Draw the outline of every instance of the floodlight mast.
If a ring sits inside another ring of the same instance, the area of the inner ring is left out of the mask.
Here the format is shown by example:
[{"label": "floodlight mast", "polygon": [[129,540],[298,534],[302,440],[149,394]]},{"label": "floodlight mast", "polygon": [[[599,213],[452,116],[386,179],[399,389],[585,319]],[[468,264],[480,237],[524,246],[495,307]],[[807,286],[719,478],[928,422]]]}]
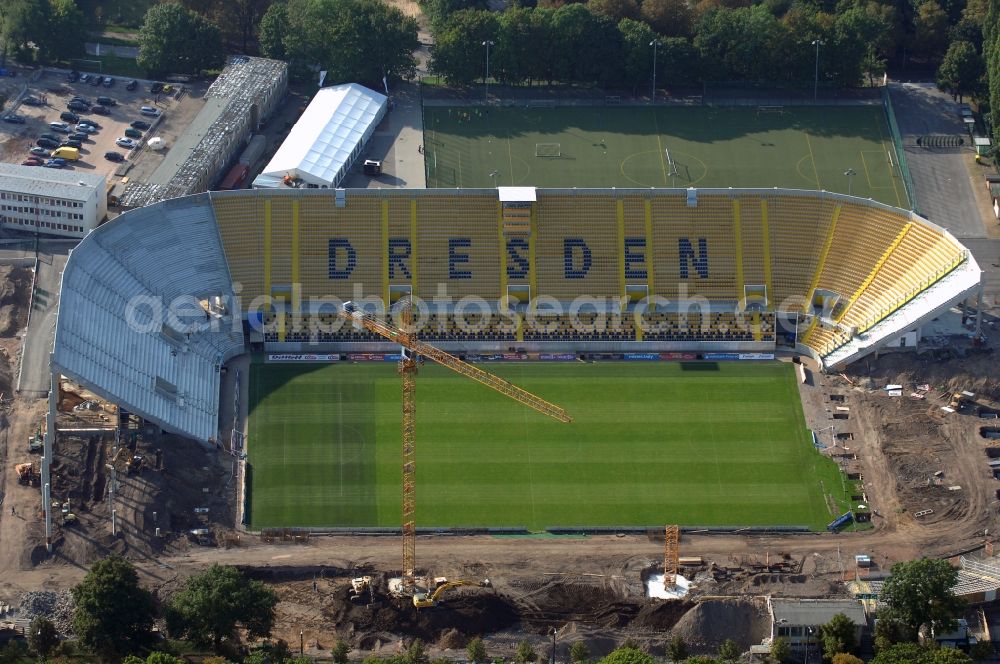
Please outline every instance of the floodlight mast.
[{"label": "floodlight mast", "polygon": [[403,541],[402,592],[411,595],[415,590],[415,430],[415,380],[419,365],[418,357],[423,356],[556,420],[566,423],[573,422],[565,410],[511,383],[417,339],[412,329],[412,316],[411,303],[407,300],[401,303],[400,314],[402,327],[398,327],[387,321],[380,321],[373,316],[362,311],[352,302],[345,302],[338,314],[355,325],[401,345],[401,351],[398,369],[402,384],[402,531]]}]

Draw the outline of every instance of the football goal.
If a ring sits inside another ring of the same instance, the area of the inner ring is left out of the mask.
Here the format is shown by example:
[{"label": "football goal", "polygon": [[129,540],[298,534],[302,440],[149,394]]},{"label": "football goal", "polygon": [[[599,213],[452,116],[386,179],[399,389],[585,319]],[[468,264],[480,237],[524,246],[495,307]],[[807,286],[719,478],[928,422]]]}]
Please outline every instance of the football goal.
[{"label": "football goal", "polygon": [[535,157],[546,157],[550,158],[561,157],[561,143],[555,142],[557,143],[535,143]]}]

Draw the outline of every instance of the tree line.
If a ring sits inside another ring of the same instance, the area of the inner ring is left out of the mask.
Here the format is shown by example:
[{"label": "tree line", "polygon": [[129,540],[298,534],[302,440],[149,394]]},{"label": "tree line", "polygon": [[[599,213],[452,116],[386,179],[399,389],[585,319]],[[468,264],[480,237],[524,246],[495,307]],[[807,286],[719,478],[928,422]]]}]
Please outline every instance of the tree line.
[{"label": "tree line", "polygon": [[704,81],[735,81],[773,85],[812,85],[818,57],[818,76],[821,86],[853,87],[884,73],[887,61],[904,62],[941,60],[952,41],[979,42],[986,0],[928,0],[913,2],[906,0],[766,0],[752,3],[744,0],[597,0],[565,4],[560,0],[540,0],[536,6],[515,6],[503,12],[488,11],[481,0],[421,0],[435,34],[431,68],[451,84],[464,85],[485,77],[485,43],[490,44],[490,78],[513,86],[537,81],[573,83],[637,89],[651,84],[655,42],[657,79],[664,87],[689,85]]}]

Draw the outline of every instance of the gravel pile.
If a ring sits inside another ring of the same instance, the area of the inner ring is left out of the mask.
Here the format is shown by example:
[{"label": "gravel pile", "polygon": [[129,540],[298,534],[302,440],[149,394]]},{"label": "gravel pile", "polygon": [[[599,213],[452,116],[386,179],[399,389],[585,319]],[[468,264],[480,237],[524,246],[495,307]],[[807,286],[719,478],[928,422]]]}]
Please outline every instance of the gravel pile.
[{"label": "gravel pile", "polygon": [[18,618],[29,621],[38,616],[45,617],[52,621],[61,634],[72,635],[72,622],[74,610],[74,604],[71,593],[67,590],[59,593],[48,591],[35,591],[26,593],[22,596],[17,612]]}]

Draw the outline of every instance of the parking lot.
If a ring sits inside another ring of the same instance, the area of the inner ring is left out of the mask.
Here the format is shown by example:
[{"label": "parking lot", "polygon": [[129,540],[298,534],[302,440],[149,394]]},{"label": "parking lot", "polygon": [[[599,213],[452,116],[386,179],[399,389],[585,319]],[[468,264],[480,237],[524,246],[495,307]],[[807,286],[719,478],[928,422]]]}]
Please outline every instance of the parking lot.
[{"label": "parking lot", "polygon": [[[98,105],[97,97],[109,97],[117,103],[108,106],[109,114],[103,115],[87,110],[74,111],[81,119],[95,122],[100,128],[81,142],[79,161],[67,161],[65,168],[109,173],[109,185],[118,181],[112,174],[123,176],[134,167],[133,156],[140,162],[147,161],[142,171],[151,170],[160,159],[159,155],[142,148],[134,150],[116,145],[116,141],[124,136],[132,121],[141,120],[151,125],[136,141],[142,145],[151,137],[160,137],[169,148],[176,136],[184,131],[186,118],[194,117],[203,104],[202,99],[193,99],[186,93],[180,94],[176,86],[167,94],[150,92],[152,82],[139,80],[134,90],[125,89],[129,79],[116,78],[112,86],[94,85],[79,81],[70,83],[65,72],[45,71],[37,81],[28,84],[26,95],[38,100],[39,105],[21,103],[15,107],[9,103],[2,115],[13,114],[24,118],[24,124],[0,123],[0,161],[19,164],[31,156],[29,151],[42,133],[54,134],[64,140],[67,134],[52,131],[49,122],[61,122],[60,114],[69,110],[68,105],[74,96],[84,97],[90,105]],[[104,155],[109,152],[117,152],[127,160],[123,164],[110,161]],[[139,110],[144,106],[153,107],[161,114],[157,117],[143,115]],[[69,123],[71,132],[75,124]]]}]

